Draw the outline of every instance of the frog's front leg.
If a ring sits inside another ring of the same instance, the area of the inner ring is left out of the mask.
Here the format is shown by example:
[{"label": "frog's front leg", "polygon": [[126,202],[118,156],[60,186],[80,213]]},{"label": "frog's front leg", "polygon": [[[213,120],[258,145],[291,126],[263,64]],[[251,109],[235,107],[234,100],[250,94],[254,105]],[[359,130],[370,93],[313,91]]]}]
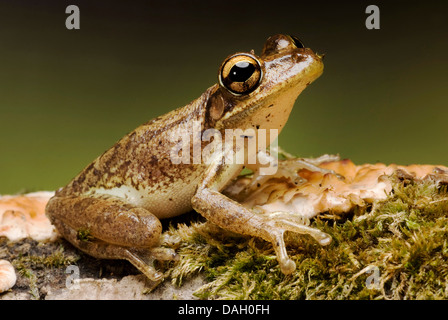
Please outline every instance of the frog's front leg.
[{"label": "frog's front leg", "polygon": [[156,271],[152,265],[153,260],[172,260],[178,258],[173,250],[159,247],[159,239],[162,229],[160,221],[146,209],[131,205],[121,198],[109,196],[56,196],[47,203],[46,213],[52,223],[64,237],[76,247],[92,256],[103,259],[124,259],[130,262],[150,279],[156,281],[162,278],[163,274]]},{"label": "frog's front leg", "polygon": [[322,245],[326,245],[331,242],[331,238],[326,234],[316,229],[309,227],[287,218],[287,215],[279,215],[276,217],[268,217],[252,212],[235,201],[231,200],[220,192],[228,182],[240,172],[242,166],[238,165],[225,165],[220,161],[215,161],[208,169],[204,178],[198,187],[196,194],[192,199],[192,205],[194,209],[210,221],[227,230],[238,233],[252,236],[256,236],[272,243],[280,266],[283,273],[287,274],[292,273],[295,269],[295,264],[288,256],[283,236],[285,231],[290,231],[302,234],[308,234],[312,236]]}]

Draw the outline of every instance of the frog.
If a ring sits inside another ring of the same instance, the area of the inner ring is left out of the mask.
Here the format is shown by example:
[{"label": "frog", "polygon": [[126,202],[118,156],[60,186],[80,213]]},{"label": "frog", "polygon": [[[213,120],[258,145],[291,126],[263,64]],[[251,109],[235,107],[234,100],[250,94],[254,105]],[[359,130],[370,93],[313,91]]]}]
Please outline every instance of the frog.
[{"label": "frog", "polygon": [[[323,73],[323,56],[306,47],[298,37],[278,33],[267,39],[260,54],[256,55],[254,51],[234,53],[225,58],[218,70],[218,81],[191,103],[148,121],[126,135],[87,166],[65,186],[57,190],[46,206],[46,215],[62,237],[80,250],[95,258],[127,260],[151,280],[160,281],[165,275],[155,267],[154,261],[181,259],[174,249],[161,245],[162,221],[194,210],[204,217],[207,221],[225,230],[241,235],[260,238],[271,243],[281,270],[285,274],[291,274],[297,266],[288,254],[284,238],[285,231],[311,235],[322,245],[327,245],[331,240],[327,234],[291,219],[283,213],[266,217],[255,213],[222,193],[223,189],[237,177],[245,168],[256,171],[260,167],[259,163],[247,163],[247,153],[243,163],[229,163],[224,160],[228,149],[217,149],[210,161],[174,163],[170,156],[182,137],[190,134],[192,122],[199,124],[201,132],[210,129],[220,132],[230,129],[276,130],[268,138],[267,145],[274,141],[285,125],[299,94]],[[320,170],[315,164],[303,161],[295,166]],[[208,144],[202,140],[198,147],[204,149]],[[285,174],[285,170],[278,170],[277,174]],[[265,157],[274,157],[265,151]],[[289,163],[283,169],[290,167],[295,164]],[[251,152],[263,152],[257,149]]]}]

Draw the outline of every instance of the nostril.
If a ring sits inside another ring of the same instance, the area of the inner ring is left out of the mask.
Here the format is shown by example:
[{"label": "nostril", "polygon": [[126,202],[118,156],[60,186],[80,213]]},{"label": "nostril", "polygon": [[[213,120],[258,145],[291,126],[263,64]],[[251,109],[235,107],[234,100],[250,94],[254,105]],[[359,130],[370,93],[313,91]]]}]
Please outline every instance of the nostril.
[{"label": "nostril", "polygon": [[293,40],[294,44],[297,48],[305,48],[305,46],[302,41],[298,38],[294,36],[290,36],[292,35],[288,36]]}]

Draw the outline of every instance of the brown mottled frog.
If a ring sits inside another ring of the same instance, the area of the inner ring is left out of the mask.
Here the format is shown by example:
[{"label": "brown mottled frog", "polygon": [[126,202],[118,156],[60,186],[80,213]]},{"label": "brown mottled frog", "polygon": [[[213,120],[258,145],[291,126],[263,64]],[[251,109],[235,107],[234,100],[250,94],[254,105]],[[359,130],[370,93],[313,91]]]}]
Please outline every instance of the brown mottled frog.
[{"label": "brown mottled frog", "polygon": [[[218,83],[207,89],[199,98],[187,105],[147,122],[128,134],[90,164],[66,186],[58,190],[46,206],[46,214],[64,238],[83,251],[97,258],[128,260],[150,279],[159,280],[163,275],[154,268],[151,259],[169,260],[179,258],[172,249],[159,247],[162,228],[160,220],[185,213],[193,209],[210,221],[226,230],[241,234],[259,237],[273,244],[281,270],[286,274],[295,270],[295,263],[288,257],[283,237],[285,231],[310,234],[324,246],[331,241],[326,234],[299,223],[281,214],[268,218],[257,214],[222,194],[222,189],[237,176],[245,166],[255,169],[257,164],[225,162],[226,150],[215,151],[207,162],[173,163],[170,155],[181,139],[190,134],[192,123],[199,124],[201,133],[210,128],[222,133],[227,129],[276,129],[279,133],[286,123],[298,95],[313,81],[320,76],[323,70],[322,57],[305,47],[299,39],[286,35],[276,35],[268,38],[259,57],[253,52],[236,53],[226,58],[219,69]],[[201,141],[200,146],[191,144],[191,148],[207,148],[207,141]],[[268,144],[275,139],[277,135],[271,134]]]}]

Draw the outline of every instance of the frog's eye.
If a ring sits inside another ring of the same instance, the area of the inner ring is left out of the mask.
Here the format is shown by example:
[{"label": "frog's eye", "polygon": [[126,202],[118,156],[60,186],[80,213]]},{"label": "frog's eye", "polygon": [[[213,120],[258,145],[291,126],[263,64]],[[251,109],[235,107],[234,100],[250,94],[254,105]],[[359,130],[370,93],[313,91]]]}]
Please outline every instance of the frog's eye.
[{"label": "frog's eye", "polygon": [[222,66],[219,75],[219,80],[221,85],[234,94],[238,95],[247,94],[256,89],[261,81],[262,75],[261,67],[259,61],[254,57],[248,54],[237,54],[232,56],[225,61]]},{"label": "frog's eye", "polygon": [[305,48],[305,47],[301,40],[298,38],[294,36],[290,36],[290,37],[293,41],[295,46],[300,49],[301,48]]}]

